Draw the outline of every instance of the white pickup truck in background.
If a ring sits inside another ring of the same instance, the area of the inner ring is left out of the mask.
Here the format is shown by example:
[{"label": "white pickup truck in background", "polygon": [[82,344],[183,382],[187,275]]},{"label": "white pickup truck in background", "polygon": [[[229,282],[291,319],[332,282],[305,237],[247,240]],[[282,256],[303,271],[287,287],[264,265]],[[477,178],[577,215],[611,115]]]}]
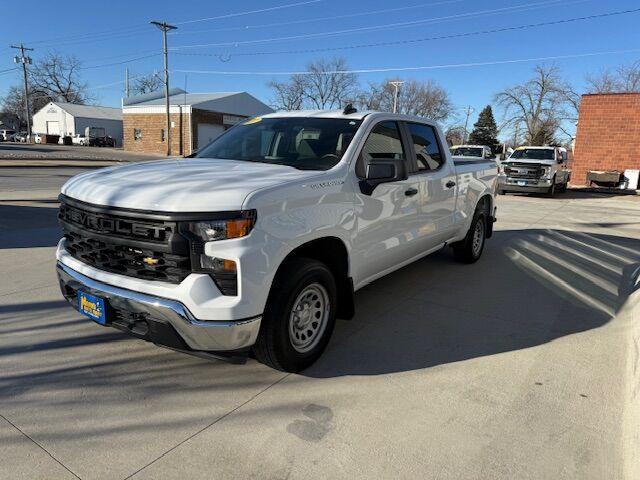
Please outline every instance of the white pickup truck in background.
[{"label": "white pickup truck in background", "polygon": [[455,145],[450,148],[451,154],[455,160],[470,160],[485,159],[489,160],[491,159],[496,159],[490,147],[485,145]]},{"label": "white pickup truck in background", "polygon": [[194,355],[241,360],[251,351],[259,361],[284,371],[298,371],[311,365],[323,352],[332,334],[336,318],[348,319],[354,315],[354,292],[377,279],[447,245],[452,247],[457,260],[468,263],[478,261],[495,220],[496,163],[484,158],[454,163],[440,127],[422,118],[374,112],[358,112],[349,107],[345,111],[281,112],[251,119],[230,129],[191,158],[164,160],[119,166],[82,174],[69,180],[62,189],[59,218],[65,235],[57,249],[57,270],[63,295],[74,307],[101,325],[115,327],[141,339]]},{"label": "white pickup truck in background", "polygon": [[565,192],[571,177],[571,172],[567,165],[567,149],[559,147],[522,146],[513,151],[509,157],[500,166],[499,184],[498,188],[500,194],[511,192],[534,193],[543,193],[553,197],[557,191]]}]

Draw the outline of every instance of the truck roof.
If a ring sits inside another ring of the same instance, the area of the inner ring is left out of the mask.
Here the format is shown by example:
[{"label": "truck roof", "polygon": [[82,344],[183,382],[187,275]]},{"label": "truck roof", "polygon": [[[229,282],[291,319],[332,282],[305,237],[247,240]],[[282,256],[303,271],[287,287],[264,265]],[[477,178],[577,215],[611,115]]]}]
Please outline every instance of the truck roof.
[{"label": "truck roof", "polygon": [[382,116],[400,120],[429,122],[433,124],[437,122],[424,118],[410,115],[400,114],[370,110],[358,111],[350,114],[346,114],[341,110],[299,110],[295,111],[282,111],[261,115],[260,118],[280,118],[295,117],[318,118],[336,118],[357,120],[361,120],[368,116]]},{"label": "truck roof", "polygon": [[484,145],[454,145],[449,148],[485,148],[485,147],[489,148],[488,146]]},{"label": "truck roof", "polygon": [[552,149],[559,148],[561,147],[545,146],[520,146],[515,149],[515,150],[532,149]]}]

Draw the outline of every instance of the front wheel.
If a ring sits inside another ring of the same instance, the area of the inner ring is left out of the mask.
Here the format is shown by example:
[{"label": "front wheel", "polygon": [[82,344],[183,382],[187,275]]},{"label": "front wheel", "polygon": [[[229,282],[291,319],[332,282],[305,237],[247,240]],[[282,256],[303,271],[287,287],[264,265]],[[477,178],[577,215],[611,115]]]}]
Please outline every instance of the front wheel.
[{"label": "front wheel", "polygon": [[257,360],[278,370],[289,372],[298,372],[308,367],[318,359],[327,346],[335,325],[337,302],[337,289],[333,275],[326,265],[313,259],[301,258],[289,259],[282,267],[274,281],[264,313],[260,330],[253,352]]},{"label": "front wheel", "polygon": [[555,196],[556,192],[556,180],[555,176],[552,180],[552,183],[547,192],[547,196],[550,198],[552,198]]},{"label": "front wheel", "polygon": [[460,262],[465,263],[474,263],[479,259],[483,251],[486,237],[486,228],[487,222],[485,214],[481,211],[476,211],[470,227],[465,238],[463,240],[452,245],[455,259]]}]

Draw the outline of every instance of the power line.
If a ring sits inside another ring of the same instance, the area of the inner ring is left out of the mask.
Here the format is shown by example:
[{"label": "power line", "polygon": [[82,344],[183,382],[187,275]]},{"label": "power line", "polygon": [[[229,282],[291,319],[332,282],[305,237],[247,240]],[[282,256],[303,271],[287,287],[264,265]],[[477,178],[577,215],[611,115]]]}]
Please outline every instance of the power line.
[{"label": "power line", "polygon": [[280,27],[325,21],[337,20],[351,18],[403,11],[419,8],[423,8],[463,2],[468,0],[448,0],[442,1],[392,8],[332,16],[319,17],[283,22],[253,25],[249,25],[234,27],[226,27],[222,28],[179,32],[172,33],[172,35],[178,35],[193,34],[215,32],[238,31],[245,31],[251,29]]},{"label": "power line", "polygon": [[628,49],[626,50],[620,50],[551,56],[504,60],[450,64],[422,66],[400,67],[387,67],[360,69],[340,70],[321,72],[298,71],[278,72],[236,71],[206,70],[189,70],[179,69],[173,71],[183,73],[225,75],[273,76],[286,75],[310,75],[319,73],[326,75],[355,73],[359,74],[425,70],[469,67],[498,65],[542,61],[557,60],[629,53],[639,53],[640,49]]},{"label": "power line", "polygon": [[306,49],[271,51],[239,52],[230,54],[220,53],[184,52],[173,52],[178,55],[189,56],[211,56],[218,57],[228,55],[229,57],[234,56],[252,56],[269,55],[302,54],[365,48],[381,47],[386,46],[397,46],[437,40],[441,40],[474,36],[535,28],[577,22],[640,12],[640,8],[634,9],[604,13],[566,19],[513,26],[493,29],[451,34],[413,39],[408,39],[352,45]]},{"label": "power line", "polygon": [[[449,20],[455,20],[463,18],[470,18],[492,14],[503,13],[509,11],[523,11],[540,8],[551,5],[556,5],[564,0],[546,0],[538,2],[494,9],[471,12],[460,14],[429,18],[425,19],[362,27],[331,31],[263,39],[202,44],[182,45],[171,48],[172,51],[190,48],[198,48],[216,46],[235,46],[283,41],[296,40],[329,36],[336,36],[367,31],[411,27],[428,23],[436,23]],[[574,0],[570,2],[564,2],[564,5],[579,3],[583,3],[590,0]]]},{"label": "power line", "polygon": [[235,17],[267,12],[279,10],[312,4],[321,2],[325,0],[309,0],[305,1],[259,9],[248,11],[233,13],[216,16],[190,20],[179,22],[173,22],[177,25],[182,25],[200,22],[231,18]]},{"label": "power line", "polygon": [[122,33],[128,31],[138,30],[142,31],[147,28],[142,25],[135,26],[131,25],[132,26],[114,28],[97,32],[93,32],[81,34],[70,35],[33,41],[32,44],[36,44],[40,45],[55,42],[57,46],[61,41],[63,42],[69,40],[83,40],[81,39],[100,37],[107,35],[111,35],[114,33]]},{"label": "power line", "polygon": [[79,68],[80,70],[84,70],[91,69],[107,67],[121,65],[150,58],[159,56],[162,53],[153,53],[155,54],[147,55],[143,56],[118,62],[96,65],[88,66]]},{"label": "power line", "polygon": [[4,74],[19,70],[19,68],[17,67],[13,67],[13,68],[2,70],[0,70],[0,74]]}]

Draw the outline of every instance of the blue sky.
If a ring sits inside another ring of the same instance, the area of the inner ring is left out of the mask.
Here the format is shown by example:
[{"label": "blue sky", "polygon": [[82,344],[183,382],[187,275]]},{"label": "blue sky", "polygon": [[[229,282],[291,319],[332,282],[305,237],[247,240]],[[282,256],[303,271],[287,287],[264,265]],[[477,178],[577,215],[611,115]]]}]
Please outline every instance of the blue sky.
[{"label": "blue sky", "polygon": [[[28,22],[20,8],[4,8],[0,25],[0,72],[13,66],[10,44],[21,41],[37,49],[31,55],[36,59],[51,50],[77,55],[87,68],[160,53],[161,33],[148,21],[161,20],[179,24],[179,29],[169,37],[171,70],[281,72],[302,70],[308,62],[320,57],[343,56],[352,69],[399,68],[488,62],[635,49],[639,51],[541,62],[558,64],[567,80],[581,88],[585,74],[640,59],[640,44],[639,13],[523,30],[424,42],[405,45],[353,49],[330,52],[237,56],[245,53],[319,49],[448,35],[578,17],[640,7],[637,0],[563,0],[413,0],[398,2],[378,0],[333,0],[163,1],[115,1],[104,3],[69,0],[52,9],[50,2],[30,2]],[[536,62],[517,63],[395,72],[360,74],[362,83],[398,76],[407,79],[434,79],[447,89],[461,116],[463,107],[470,105],[478,112],[500,89],[527,79]],[[162,56],[156,55],[130,63],[83,70],[83,77],[100,104],[119,107],[123,91],[124,68],[129,67],[132,76],[162,69]],[[187,89],[192,92],[232,91],[246,90],[264,101],[269,101],[268,81],[281,76],[204,74],[173,72],[171,86],[184,87],[186,74]],[[9,86],[21,83],[20,72],[0,73],[0,96],[5,94]],[[288,5],[300,5],[256,13],[206,20],[201,19]],[[273,38],[305,36],[360,28],[347,34],[278,40]],[[361,16],[357,14],[389,9],[399,10]],[[219,46],[189,47],[203,44],[228,44]],[[419,22],[409,26],[395,25],[406,22]],[[297,22],[289,25],[265,25]]]}]

